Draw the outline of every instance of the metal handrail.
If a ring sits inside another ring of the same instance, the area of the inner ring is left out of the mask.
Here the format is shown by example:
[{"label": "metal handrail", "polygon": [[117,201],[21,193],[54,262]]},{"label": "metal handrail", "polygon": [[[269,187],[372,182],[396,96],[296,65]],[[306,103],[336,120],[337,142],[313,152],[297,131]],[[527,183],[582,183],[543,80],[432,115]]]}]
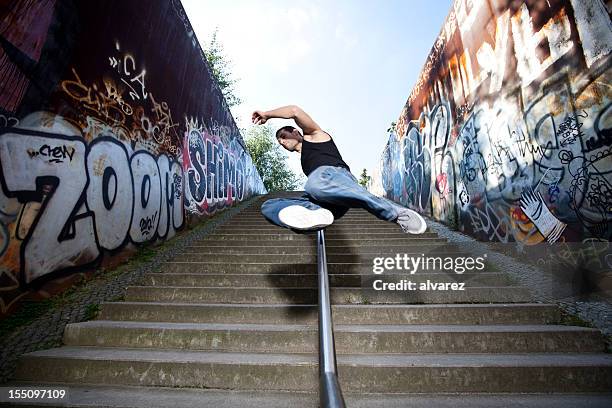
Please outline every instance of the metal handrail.
[{"label": "metal handrail", "polygon": [[323,230],[318,230],[317,235],[318,269],[318,285],[319,293],[318,297],[319,303],[319,362],[320,408],[344,408],[345,404],[337,377],[337,370],[331,311],[331,307],[329,281],[325,248],[325,238]]}]

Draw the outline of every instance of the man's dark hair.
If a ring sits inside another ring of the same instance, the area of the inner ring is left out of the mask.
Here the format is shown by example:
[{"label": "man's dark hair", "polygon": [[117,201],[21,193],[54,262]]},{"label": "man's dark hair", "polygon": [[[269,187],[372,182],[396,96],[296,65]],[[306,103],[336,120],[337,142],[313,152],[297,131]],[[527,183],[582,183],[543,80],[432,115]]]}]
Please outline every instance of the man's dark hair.
[{"label": "man's dark hair", "polygon": [[292,131],[296,129],[296,128],[290,125],[286,126],[284,126],[280,128],[276,131],[276,136],[277,140],[279,138],[282,131],[292,132]]}]

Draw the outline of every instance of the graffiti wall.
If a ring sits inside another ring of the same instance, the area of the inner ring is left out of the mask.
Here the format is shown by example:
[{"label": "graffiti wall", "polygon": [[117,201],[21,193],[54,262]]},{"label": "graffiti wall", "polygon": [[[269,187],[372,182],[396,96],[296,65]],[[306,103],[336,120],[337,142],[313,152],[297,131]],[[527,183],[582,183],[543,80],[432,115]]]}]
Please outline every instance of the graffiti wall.
[{"label": "graffiti wall", "polygon": [[612,235],[612,86],[611,77],[612,25],[610,17],[612,1],[592,0],[455,0],[438,37],[396,123],[388,132],[388,142],[380,161],[381,188],[384,195],[485,241],[518,242],[527,245],[543,242],[574,242],[591,239],[609,241]]},{"label": "graffiti wall", "polygon": [[129,255],[139,245],[172,238],[178,230],[225,207],[266,191],[219,89],[211,75],[198,42],[179,1],[110,0],[91,2],[64,0],[16,0],[0,9],[0,316],[6,314],[19,298],[42,296],[71,284],[76,275]]}]

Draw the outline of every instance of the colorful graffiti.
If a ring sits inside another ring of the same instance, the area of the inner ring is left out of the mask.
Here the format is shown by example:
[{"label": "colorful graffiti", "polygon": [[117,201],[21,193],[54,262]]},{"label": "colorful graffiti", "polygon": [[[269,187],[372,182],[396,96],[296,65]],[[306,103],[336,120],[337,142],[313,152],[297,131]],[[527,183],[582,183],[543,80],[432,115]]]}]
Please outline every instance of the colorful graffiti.
[{"label": "colorful graffiti", "polygon": [[227,147],[221,137],[211,133],[195,121],[189,121],[184,142],[183,170],[185,175],[185,207],[191,212],[198,214],[208,213],[224,206],[232,204],[233,200],[241,201],[244,197],[246,185],[257,185],[260,179],[251,158],[238,143],[236,139],[231,139]]},{"label": "colorful graffiti", "polygon": [[266,191],[219,89],[208,70],[205,59],[179,1],[157,2],[147,8],[147,18],[141,18],[142,7],[138,1],[128,0],[81,4],[62,0],[35,2],[18,0],[0,11],[0,34],[4,40],[0,52],[0,246],[0,316],[9,312],[18,299],[43,297],[69,286],[77,275],[129,256],[138,245],[169,239],[186,225],[256,194]]},{"label": "colorful graffiti", "polygon": [[525,244],[581,241],[585,239],[611,240],[612,235],[612,101],[611,80],[612,40],[611,3],[598,0],[499,1],[495,0],[456,0],[398,119],[396,126],[389,131],[389,140],[380,162],[381,185],[384,195],[483,240]]}]

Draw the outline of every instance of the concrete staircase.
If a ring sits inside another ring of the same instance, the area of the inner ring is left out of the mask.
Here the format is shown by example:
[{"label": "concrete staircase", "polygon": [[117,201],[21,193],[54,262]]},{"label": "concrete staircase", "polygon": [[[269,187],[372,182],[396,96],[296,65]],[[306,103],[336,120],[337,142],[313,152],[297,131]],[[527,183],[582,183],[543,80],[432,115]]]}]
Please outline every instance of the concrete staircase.
[{"label": "concrete staircase", "polygon": [[[30,353],[21,358],[14,384],[57,384],[71,387],[71,406],[171,406],[252,407],[317,406],[318,358],[315,233],[299,234],[269,224],[258,211],[264,199],[293,193],[267,195],[220,227],[213,234],[187,248],[179,258],[161,265],[137,286],[129,287],[125,301],[104,303],[98,320],[66,326],[63,347]],[[611,406],[612,376],[612,355],[604,353],[605,345],[599,330],[557,324],[561,316],[555,305],[532,303],[527,289],[515,285],[503,272],[492,270],[458,275],[433,270],[409,276],[412,281],[467,282],[465,291],[382,292],[366,289],[377,276],[372,274],[372,257],[398,254],[459,254],[459,250],[430,231],[421,236],[404,235],[396,224],[385,222],[360,209],[352,209],[326,232],[339,378],[348,406],[471,406]]]}]

